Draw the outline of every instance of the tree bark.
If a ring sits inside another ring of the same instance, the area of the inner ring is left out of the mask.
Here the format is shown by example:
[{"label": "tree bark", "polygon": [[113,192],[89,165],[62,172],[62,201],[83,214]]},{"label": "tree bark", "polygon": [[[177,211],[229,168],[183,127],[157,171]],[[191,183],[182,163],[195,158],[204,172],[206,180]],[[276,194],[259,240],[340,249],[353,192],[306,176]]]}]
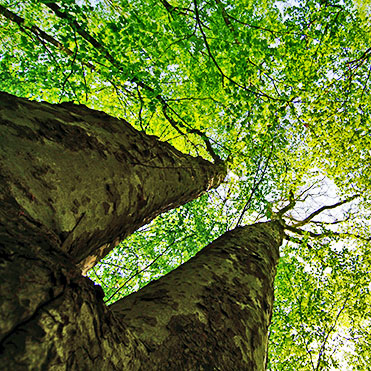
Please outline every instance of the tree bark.
[{"label": "tree bark", "polygon": [[[53,235],[46,238],[37,245],[27,246],[28,240],[38,233],[37,227],[30,225],[19,242],[17,255],[6,255],[5,265],[11,261],[23,266],[23,272],[18,279],[19,286],[10,285],[6,299],[15,296],[21,305],[27,299],[30,315],[7,332],[1,339],[0,363],[1,369],[22,370],[196,370],[264,370],[266,363],[268,332],[273,303],[273,284],[283,232],[282,226],[277,222],[270,222],[241,227],[227,233],[205,248],[189,261],[171,273],[109,307],[103,304],[101,290],[87,278],[80,275],[64,252],[54,248]],[[17,233],[25,229],[25,224],[14,219],[13,226]],[[21,285],[32,281],[35,297],[30,289],[23,292]],[[7,319],[15,314],[8,312]]]},{"label": "tree bark", "polygon": [[195,158],[178,151],[166,143],[136,130],[125,121],[111,117],[104,113],[69,103],[54,105],[18,98],[5,93],[0,93],[0,173],[6,186],[2,193],[11,199],[21,218],[29,219],[48,229],[59,237],[63,251],[69,254],[74,262],[85,272],[104,256],[120,241],[162,212],[181,205],[199,196],[204,192],[219,185],[226,175],[226,168],[221,164],[213,164],[199,157]]},{"label": "tree bark", "polygon": [[[122,341],[120,359],[115,365],[124,364],[123,357],[128,354],[128,365],[135,361],[131,355],[141,351],[132,341],[131,333],[118,324],[109,330],[110,314],[104,315],[104,322],[97,322],[97,315],[108,313],[101,300],[102,291],[80,275],[112,249],[116,243],[162,212],[190,201],[221,182],[226,171],[222,164],[215,164],[183,154],[169,145],[136,130],[127,123],[86,107],[69,104],[54,105],[30,101],[0,92],[0,282],[0,339],[5,359],[0,369],[49,369],[50,360],[54,360],[53,367],[84,366],[84,349],[98,349],[97,340],[91,336],[92,331],[113,335],[106,342],[100,340],[107,349],[118,335]],[[64,357],[64,349],[73,346],[77,338],[82,340],[75,354]],[[94,327],[99,323],[101,330]],[[124,341],[123,334],[130,340]]]},{"label": "tree bark", "polygon": [[279,254],[279,247],[282,243],[283,229],[279,222],[270,222],[241,227],[227,233],[202,250],[192,259],[169,274],[110,306],[111,310],[116,313],[119,320],[127,325],[146,347],[148,354],[141,364],[143,369],[160,370],[265,370],[267,361],[268,329],[271,319],[273,304],[273,286]]},{"label": "tree bark", "polygon": [[108,252],[117,238],[123,238],[160,213],[190,200],[220,183],[225,174],[224,166],[184,155],[169,145],[135,130],[124,121],[115,119],[103,113],[70,104],[55,105],[33,102],[1,93],[0,98],[0,285],[0,369],[19,370],[197,370],[216,369],[262,370],[266,359],[267,333],[273,302],[273,282],[283,230],[278,222],[262,224],[237,229],[224,235],[174,272],[108,308],[103,304],[103,290],[81,274],[81,268],[86,268]]}]

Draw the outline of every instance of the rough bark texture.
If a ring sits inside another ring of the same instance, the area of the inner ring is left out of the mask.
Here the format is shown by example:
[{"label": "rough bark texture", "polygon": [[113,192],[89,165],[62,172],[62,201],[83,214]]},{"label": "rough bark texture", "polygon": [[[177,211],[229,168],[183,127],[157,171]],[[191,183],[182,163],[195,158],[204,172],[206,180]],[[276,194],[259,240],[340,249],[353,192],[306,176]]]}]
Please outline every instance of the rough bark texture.
[{"label": "rough bark texture", "polygon": [[[145,348],[126,326],[116,320],[111,312],[102,302],[103,293],[99,286],[95,286],[88,278],[84,277],[71,261],[70,257],[59,248],[59,237],[55,234],[27,219],[19,217],[16,210],[12,211],[12,201],[4,200],[4,206],[8,206],[7,221],[10,233],[1,235],[0,276],[1,283],[0,308],[0,370],[140,370],[140,361],[146,354]],[[4,213],[1,208],[0,215],[4,219]],[[18,238],[16,244],[12,237]]]},{"label": "rough bark texture", "polygon": [[108,308],[103,304],[103,290],[81,275],[81,266],[87,266],[108,252],[117,237],[129,234],[161,212],[186,202],[219,183],[224,175],[225,170],[201,159],[183,155],[168,145],[136,131],[126,123],[82,106],[60,105],[32,102],[5,94],[0,95],[0,370],[263,370],[266,356],[267,334],[273,303],[273,282],[282,232],[279,222],[259,224],[230,231],[199,253],[196,257],[172,273]]},{"label": "rough bark texture", "polygon": [[[17,253],[11,252],[12,248],[10,241],[3,243],[1,268],[18,265],[5,282],[5,296],[2,303],[8,311],[1,313],[1,324],[16,323],[11,327],[1,329],[0,356],[0,368],[12,370],[223,370],[241,370],[252,371],[265,369],[268,332],[273,302],[273,284],[278,256],[278,248],[282,239],[282,231],[279,223],[268,223],[239,228],[226,234],[207,247],[188,262],[171,273],[108,308],[103,303],[101,289],[79,274],[66,254],[54,247],[58,237],[45,231],[41,241],[39,227],[18,218],[14,212],[10,217],[12,230],[20,237]],[[18,306],[7,307],[16,299]]]},{"label": "rough bark texture", "polygon": [[148,351],[148,357],[141,362],[142,370],[246,370],[251,371],[264,370],[266,366],[268,339],[268,328],[271,319],[273,304],[273,286],[279,254],[279,247],[282,241],[283,230],[279,222],[269,222],[235,229],[227,233],[202,250],[191,260],[166,276],[150,284],[141,290],[113,304],[110,309],[136,334]]},{"label": "rough bark texture", "polygon": [[31,218],[58,235],[62,243],[62,247],[85,272],[111,250],[121,240],[162,212],[186,203],[219,184],[225,176],[223,165],[215,165],[201,158],[196,158],[183,154],[167,144],[136,130],[123,120],[115,119],[102,112],[69,103],[57,105],[26,100],[0,92],[0,170],[8,189],[4,191],[14,199],[14,206],[22,218]]}]

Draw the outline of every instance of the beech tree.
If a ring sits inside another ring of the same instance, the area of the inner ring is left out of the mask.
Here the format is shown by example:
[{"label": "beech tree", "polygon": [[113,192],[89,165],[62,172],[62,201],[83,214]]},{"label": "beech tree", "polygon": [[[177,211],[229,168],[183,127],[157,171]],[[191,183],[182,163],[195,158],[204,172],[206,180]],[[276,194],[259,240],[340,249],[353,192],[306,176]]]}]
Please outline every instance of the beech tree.
[{"label": "beech tree", "polygon": [[[238,367],[242,368],[263,369],[266,360],[267,334],[273,303],[273,281],[283,227],[278,223],[262,224],[236,229],[221,237],[191,261],[161,280],[107,309],[103,302],[104,292],[80,273],[112,248],[112,241],[126,235],[161,211],[180,204],[219,184],[225,174],[222,165],[184,155],[168,145],[137,131],[124,122],[84,107],[31,102],[1,93],[2,153],[2,205],[1,209],[2,287],[1,325],[2,345],[1,363],[4,368],[17,369],[143,369],[172,369],[176,368],[197,369]],[[90,179],[96,170],[94,182]]]},{"label": "beech tree", "polygon": [[0,5],[0,85],[1,155],[1,247],[2,251],[1,364],[10,369],[247,369],[291,370],[368,369],[370,358],[370,250],[369,205],[370,197],[369,11],[367,3],[347,1],[305,1],[298,3],[262,1],[125,1],[4,1]]}]

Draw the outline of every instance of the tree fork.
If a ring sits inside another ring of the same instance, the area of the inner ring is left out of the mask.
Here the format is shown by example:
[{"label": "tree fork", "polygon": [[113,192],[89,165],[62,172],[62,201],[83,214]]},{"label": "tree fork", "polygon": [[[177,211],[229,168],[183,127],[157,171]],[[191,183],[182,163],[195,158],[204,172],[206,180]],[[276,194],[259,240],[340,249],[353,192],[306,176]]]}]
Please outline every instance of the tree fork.
[{"label": "tree fork", "polygon": [[[27,245],[27,240],[40,233],[37,226],[28,225],[26,236],[22,235],[27,223],[18,220],[15,211],[11,217],[15,233],[20,233],[20,237],[17,254],[8,254],[9,244],[3,253],[5,266],[11,266],[18,275],[10,275],[8,279],[24,284],[17,290],[6,290],[7,298],[13,298],[23,305],[29,293],[28,315],[1,335],[0,365],[13,370],[39,369],[98,370],[201,370],[212,369],[264,370],[266,363],[268,332],[273,303],[273,283],[284,229],[278,221],[237,228],[223,235],[179,268],[135,293],[108,307],[103,304],[101,290],[74,268],[68,257],[61,250],[53,248],[55,241],[50,235],[42,240],[43,248],[35,244]],[[5,319],[18,314],[8,312]]]},{"label": "tree fork", "polygon": [[85,272],[104,256],[120,241],[162,212],[179,206],[198,197],[210,188],[218,186],[227,173],[224,164],[213,164],[199,157],[195,158],[180,152],[168,144],[136,130],[125,121],[114,118],[102,112],[93,110],[81,105],[66,103],[56,105],[31,101],[0,92],[0,168],[6,187],[3,194],[11,195],[20,218],[29,218],[56,234],[60,239],[62,248],[81,269]]}]

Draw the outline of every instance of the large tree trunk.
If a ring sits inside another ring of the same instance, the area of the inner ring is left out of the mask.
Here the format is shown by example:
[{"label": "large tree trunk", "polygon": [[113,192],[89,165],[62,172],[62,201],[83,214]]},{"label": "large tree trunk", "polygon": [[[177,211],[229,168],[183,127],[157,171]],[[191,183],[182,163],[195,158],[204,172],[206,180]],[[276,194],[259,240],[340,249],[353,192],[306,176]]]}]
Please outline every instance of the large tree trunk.
[{"label": "large tree trunk", "polygon": [[[33,314],[13,328],[2,338],[0,365],[1,369],[18,370],[36,370],[40,369],[63,370],[241,370],[253,371],[265,369],[267,349],[268,331],[273,305],[273,284],[282,236],[282,227],[277,221],[244,227],[228,232],[204,249],[188,262],[166,276],[107,308],[102,301],[101,291],[93,285],[89,279],[78,274],[64,254],[53,247],[53,237],[46,238],[38,245],[27,246],[28,238],[39,232],[31,226],[19,243],[17,256],[8,255],[6,263],[16,260],[28,273],[19,280],[19,287],[9,286],[6,300],[14,296],[21,302],[31,300],[32,291],[23,292],[21,285],[26,281],[33,282],[39,305],[32,308]],[[16,315],[8,312],[7,318]]]},{"label": "large tree trunk", "polygon": [[273,282],[282,232],[279,223],[259,224],[229,232],[173,273],[108,308],[104,304],[102,290],[81,274],[81,267],[87,267],[109,251],[116,239],[126,236],[161,212],[192,199],[220,182],[225,172],[222,166],[181,154],[170,146],[136,131],[125,122],[82,106],[60,105],[32,102],[5,94],[0,94],[0,321],[0,369],[19,370],[165,370],[184,369],[263,370],[266,355],[267,333],[273,302]]},{"label": "large tree trunk", "polygon": [[63,250],[70,255],[74,262],[85,272],[110,251],[117,243],[162,212],[183,204],[199,196],[204,192],[220,184],[226,173],[223,164],[213,164],[200,158],[196,158],[183,154],[167,144],[136,130],[123,120],[115,119],[102,112],[91,110],[84,106],[69,104],[54,105],[22,99],[0,92],[0,165],[2,180],[6,184],[2,196],[12,199],[20,218],[31,219],[56,234],[61,241]]},{"label": "large tree trunk", "polygon": [[141,362],[142,370],[264,370],[266,366],[268,339],[268,328],[271,319],[273,304],[273,286],[283,233],[282,227],[279,222],[271,222],[242,227],[226,233],[201,251],[192,259],[169,274],[110,306],[120,323],[125,323],[145,346],[148,353]]},{"label": "large tree trunk", "polygon": [[[64,363],[74,362],[63,357],[64,340],[73,341],[75,332],[82,340],[82,347],[96,347],[96,339],[91,343],[82,339],[91,339],[93,317],[84,312],[88,304],[104,314],[106,310],[101,302],[94,303],[90,281],[80,275],[112,249],[115,243],[152,219],[161,212],[185,203],[220,183],[225,174],[224,166],[182,154],[168,144],[135,130],[127,123],[86,107],[69,104],[53,105],[35,102],[0,93],[0,335],[0,339],[7,362],[12,362],[8,369],[16,369],[18,364],[31,368],[48,367],[49,358],[61,357]],[[132,349],[124,341],[122,356],[127,352],[132,358]],[[125,333],[119,326],[111,331],[121,335]],[[114,337],[105,345],[114,343]],[[101,297],[101,290],[95,292]],[[50,347],[51,340],[56,347]],[[80,320],[87,321],[84,326]],[[78,357],[84,356],[77,351]]]}]

